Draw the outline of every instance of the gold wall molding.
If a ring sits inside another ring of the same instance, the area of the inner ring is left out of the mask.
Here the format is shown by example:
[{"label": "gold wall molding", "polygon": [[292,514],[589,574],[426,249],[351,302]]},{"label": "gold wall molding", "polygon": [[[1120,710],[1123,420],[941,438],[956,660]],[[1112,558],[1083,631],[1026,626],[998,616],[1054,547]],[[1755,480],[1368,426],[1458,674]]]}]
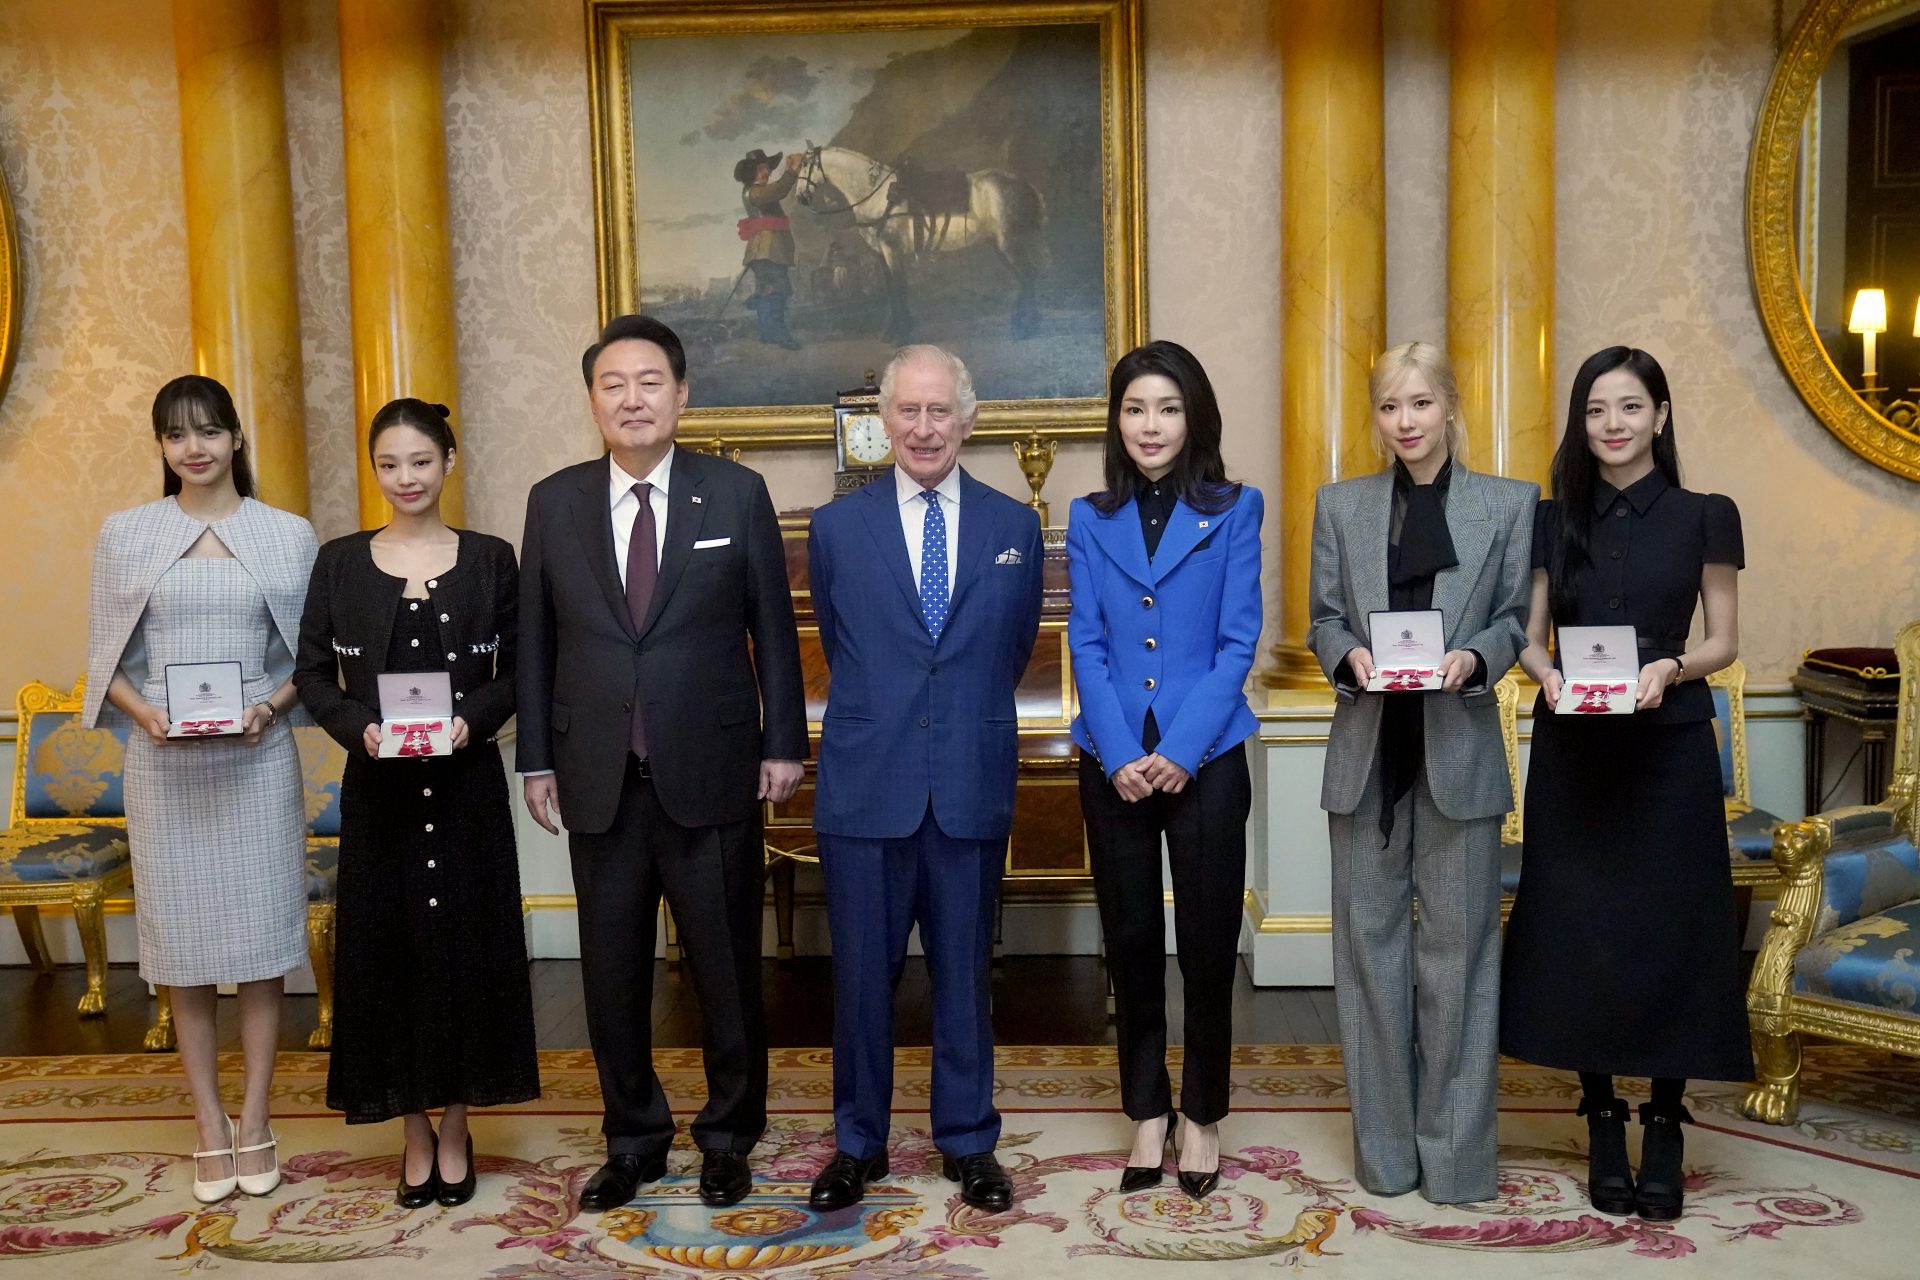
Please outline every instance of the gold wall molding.
[{"label": "gold wall molding", "polygon": [[1383,27],[1380,0],[1295,0],[1272,10],[1280,57],[1282,105],[1281,224],[1281,490],[1277,513],[1281,562],[1280,636],[1266,682],[1281,688],[1324,687],[1325,675],[1305,647],[1315,492],[1321,484],[1376,470],[1381,464],[1369,441],[1372,431],[1366,386],[1372,363],[1384,346],[1386,326]]},{"label": "gold wall molding", "polygon": [[4,170],[0,168],[0,402],[4,400],[17,355],[24,299],[17,230],[11,194]]},{"label": "gold wall molding", "polygon": [[1803,127],[1826,66],[1841,36],[1860,13],[1860,0],[1808,0],[1775,62],[1754,130],[1746,192],[1748,254],[1756,299],[1767,336],[1784,371],[1813,415],[1854,453],[1894,474],[1920,482],[1920,432],[1901,429],[1874,410],[1850,388],[1815,330],[1801,282],[1796,232],[1796,195]]},{"label": "gold wall molding", "polygon": [[[443,15],[440,0],[339,0],[338,11],[354,376],[358,509],[362,529],[385,524],[390,514],[367,457],[367,433],[372,415],[387,401],[407,395],[450,406],[456,437],[461,431],[451,243],[442,102]],[[442,514],[450,525],[464,522],[463,471],[456,468],[443,490]]]},{"label": "gold wall molding", "polygon": [[1545,483],[1555,442],[1552,373],[1554,254],[1554,72],[1556,16],[1553,0],[1455,0],[1451,7],[1451,94],[1447,294],[1448,338],[1470,442],[1469,463],[1484,472]]}]

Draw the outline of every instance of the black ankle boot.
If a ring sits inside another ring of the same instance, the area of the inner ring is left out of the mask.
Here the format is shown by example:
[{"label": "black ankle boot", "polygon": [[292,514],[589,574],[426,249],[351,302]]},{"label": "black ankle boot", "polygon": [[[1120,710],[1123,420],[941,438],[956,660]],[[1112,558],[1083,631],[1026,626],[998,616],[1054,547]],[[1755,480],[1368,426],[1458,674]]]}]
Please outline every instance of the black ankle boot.
[{"label": "black ankle boot", "polygon": [[1682,1214],[1684,1186],[1683,1161],[1684,1154],[1683,1123],[1691,1123],[1693,1118],[1684,1106],[1678,1103],[1662,1106],[1650,1102],[1640,1105],[1639,1114],[1644,1129],[1640,1178],[1634,1195],[1635,1209],[1639,1216],[1648,1221],[1664,1222],[1677,1220]]},{"label": "black ankle boot", "polygon": [[1636,1209],[1635,1185],[1626,1147],[1625,1127],[1629,1112],[1627,1103],[1618,1097],[1600,1100],[1588,1097],[1581,1100],[1576,1114],[1587,1116],[1589,1133],[1588,1195],[1592,1207],[1601,1212],[1617,1216],[1630,1216]]}]

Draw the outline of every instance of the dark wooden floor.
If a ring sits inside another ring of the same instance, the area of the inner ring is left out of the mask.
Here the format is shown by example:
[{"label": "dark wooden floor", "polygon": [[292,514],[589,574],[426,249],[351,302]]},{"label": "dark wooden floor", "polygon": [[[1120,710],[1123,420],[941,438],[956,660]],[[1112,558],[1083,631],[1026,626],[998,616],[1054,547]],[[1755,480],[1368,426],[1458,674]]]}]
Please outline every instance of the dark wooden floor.
[{"label": "dark wooden floor", "polygon": [[[153,1005],[133,965],[110,969],[105,1016],[81,1020],[73,1010],[86,985],[79,966],[63,966],[45,975],[23,967],[0,967],[0,1056],[137,1052],[151,1020]],[[995,1040],[1002,1045],[1112,1044],[1115,1030],[1107,1016],[1104,961],[1092,956],[1019,956],[1006,958],[994,971]],[[1338,1034],[1331,988],[1254,988],[1243,966],[1235,978],[1234,1037],[1241,1043],[1334,1043]],[[832,1015],[830,960],[808,957],[786,968],[767,962],[764,991],[771,1045],[778,1047],[830,1046]],[[542,959],[531,964],[537,1042],[541,1048],[585,1048],[588,1044],[579,962]],[[656,963],[653,1002],[654,1038],[658,1047],[698,1047],[700,1016],[691,980]],[[924,1045],[931,1041],[931,1000],[925,965],[916,957],[907,964],[896,1003],[896,1044]],[[316,1018],[313,996],[291,996],[284,1002],[281,1047],[302,1050]],[[1181,990],[1178,963],[1168,959],[1169,1040],[1181,1041]],[[221,1001],[222,1047],[238,1049],[238,1024],[232,1000]]]}]

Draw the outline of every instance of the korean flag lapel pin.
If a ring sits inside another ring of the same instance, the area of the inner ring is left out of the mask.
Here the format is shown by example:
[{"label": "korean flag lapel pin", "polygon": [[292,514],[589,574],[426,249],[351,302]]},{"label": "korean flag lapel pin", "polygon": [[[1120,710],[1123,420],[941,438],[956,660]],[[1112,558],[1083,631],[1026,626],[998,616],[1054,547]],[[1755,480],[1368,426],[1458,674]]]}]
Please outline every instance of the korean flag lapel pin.
[{"label": "korean flag lapel pin", "polygon": [[694,504],[702,504],[702,498],[696,494],[690,496],[690,502]]},{"label": "korean flag lapel pin", "polygon": [[1209,526],[1209,521],[1205,520],[1200,520],[1198,523],[1198,529],[1207,529]]}]

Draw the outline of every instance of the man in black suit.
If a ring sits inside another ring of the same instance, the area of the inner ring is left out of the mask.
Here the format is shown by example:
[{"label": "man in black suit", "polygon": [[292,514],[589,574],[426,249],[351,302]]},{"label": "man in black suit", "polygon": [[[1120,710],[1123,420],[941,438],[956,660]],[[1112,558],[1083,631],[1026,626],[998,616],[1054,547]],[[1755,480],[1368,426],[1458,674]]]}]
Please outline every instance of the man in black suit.
[{"label": "man in black suit", "polygon": [[703,1015],[708,1100],[691,1127],[703,1157],[699,1194],[709,1206],[735,1204],[752,1186],[746,1158],[766,1127],[767,1053],[760,982],[763,855],[760,801],[788,799],[800,779],[808,741],[798,643],[778,523],[762,476],[733,462],[675,448],[674,435],[688,396],[683,346],[669,327],[649,317],[628,314],[612,320],[582,358],[590,407],[608,453],[550,475],[530,492],[522,548],[518,756],[528,810],[549,833],[564,810],[576,890],[587,1016],[604,1100],[608,1158],[583,1189],[582,1209],[616,1208],[663,1174],[675,1124],[651,1062],[650,1023],[656,916],[663,891],[676,919]]}]

